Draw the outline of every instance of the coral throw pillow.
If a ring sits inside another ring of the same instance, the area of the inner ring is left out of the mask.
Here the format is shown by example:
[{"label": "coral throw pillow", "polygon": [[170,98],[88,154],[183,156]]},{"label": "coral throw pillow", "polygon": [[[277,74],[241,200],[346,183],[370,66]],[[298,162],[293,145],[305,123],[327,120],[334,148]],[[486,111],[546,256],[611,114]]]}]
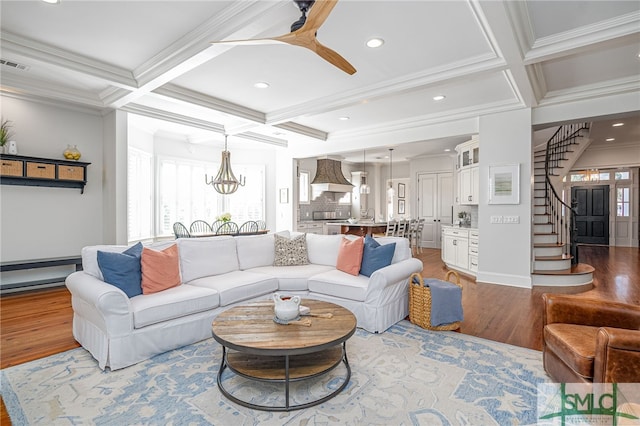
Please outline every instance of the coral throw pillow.
[{"label": "coral throw pillow", "polygon": [[355,276],[359,275],[361,265],[364,246],[364,238],[360,237],[356,239],[352,240],[343,237],[339,248],[336,269]]},{"label": "coral throw pillow", "polygon": [[145,247],[142,252],[141,261],[141,273],[142,277],[141,282],[142,290],[143,294],[150,294],[162,291],[180,285],[181,281],[179,267],[178,246],[175,244],[161,251],[156,251]]}]

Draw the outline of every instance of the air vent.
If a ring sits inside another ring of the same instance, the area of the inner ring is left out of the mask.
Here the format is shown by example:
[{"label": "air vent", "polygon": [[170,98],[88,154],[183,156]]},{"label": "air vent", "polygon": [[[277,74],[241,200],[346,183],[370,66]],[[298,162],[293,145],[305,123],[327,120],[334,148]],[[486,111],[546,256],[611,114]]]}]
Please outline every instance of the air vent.
[{"label": "air vent", "polygon": [[30,67],[26,65],[20,64],[9,60],[1,59],[0,60],[0,65],[2,65],[16,69],[25,71],[29,69]]}]

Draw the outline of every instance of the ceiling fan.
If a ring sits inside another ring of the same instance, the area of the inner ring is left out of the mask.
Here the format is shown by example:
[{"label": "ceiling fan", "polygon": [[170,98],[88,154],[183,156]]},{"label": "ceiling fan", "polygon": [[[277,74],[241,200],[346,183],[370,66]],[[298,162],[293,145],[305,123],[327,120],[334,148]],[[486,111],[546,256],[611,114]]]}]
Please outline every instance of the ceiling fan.
[{"label": "ceiling fan", "polygon": [[338,0],[293,0],[303,14],[299,19],[291,25],[291,32],[280,36],[270,38],[246,40],[217,41],[211,43],[220,43],[242,45],[269,44],[285,43],[306,48],[314,52],[327,61],[350,75],[354,74],[356,70],[352,65],[335,51],[321,44],[316,37],[316,32],[325,21],[336,4]]}]

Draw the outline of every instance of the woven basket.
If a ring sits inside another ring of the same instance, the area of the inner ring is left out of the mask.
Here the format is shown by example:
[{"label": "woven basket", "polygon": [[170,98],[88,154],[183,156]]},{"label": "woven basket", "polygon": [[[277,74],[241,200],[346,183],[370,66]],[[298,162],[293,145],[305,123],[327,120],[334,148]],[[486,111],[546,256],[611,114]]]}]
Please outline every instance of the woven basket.
[{"label": "woven basket", "polygon": [[[440,325],[435,327],[431,325],[431,303],[432,298],[430,288],[424,285],[424,281],[421,275],[417,273],[413,273],[409,279],[409,316],[410,322],[423,328],[431,330],[444,331],[456,330],[460,327],[461,321]],[[448,271],[444,280],[449,281],[450,276],[454,275],[456,279],[455,285],[462,287],[458,273],[454,271]],[[418,283],[414,283],[414,277],[418,279]]]}]

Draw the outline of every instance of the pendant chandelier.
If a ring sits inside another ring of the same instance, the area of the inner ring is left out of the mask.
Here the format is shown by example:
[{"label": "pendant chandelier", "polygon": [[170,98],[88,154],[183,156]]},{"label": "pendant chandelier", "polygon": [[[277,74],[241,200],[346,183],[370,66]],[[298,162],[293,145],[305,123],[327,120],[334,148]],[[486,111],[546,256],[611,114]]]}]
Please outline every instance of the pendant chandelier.
[{"label": "pendant chandelier", "polygon": [[225,134],[225,142],[224,149],[221,154],[221,163],[220,168],[215,178],[210,181],[205,173],[205,181],[207,185],[212,185],[217,192],[221,194],[230,194],[235,192],[239,186],[244,186],[246,180],[240,174],[240,179],[236,178],[231,168],[230,159],[230,153],[227,149],[227,141],[228,135]]},{"label": "pendant chandelier", "polygon": [[389,176],[389,187],[387,191],[387,194],[389,198],[390,198],[394,197],[395,193],[393,186],[392,177],[393,176],[392,169],[392,154],[393,148],[389,148],[389,153],[390,151],[389,158],[389,171],[390,169]]},{"label": "pendant chandelier", "polygon": [[366,151],[364,149],[363,151],[363,172],[361,176],[361,184],[359,190],[360,194],[369,194],[370,192],[370,187],[367,183],[366,163],[365,162]]}]

